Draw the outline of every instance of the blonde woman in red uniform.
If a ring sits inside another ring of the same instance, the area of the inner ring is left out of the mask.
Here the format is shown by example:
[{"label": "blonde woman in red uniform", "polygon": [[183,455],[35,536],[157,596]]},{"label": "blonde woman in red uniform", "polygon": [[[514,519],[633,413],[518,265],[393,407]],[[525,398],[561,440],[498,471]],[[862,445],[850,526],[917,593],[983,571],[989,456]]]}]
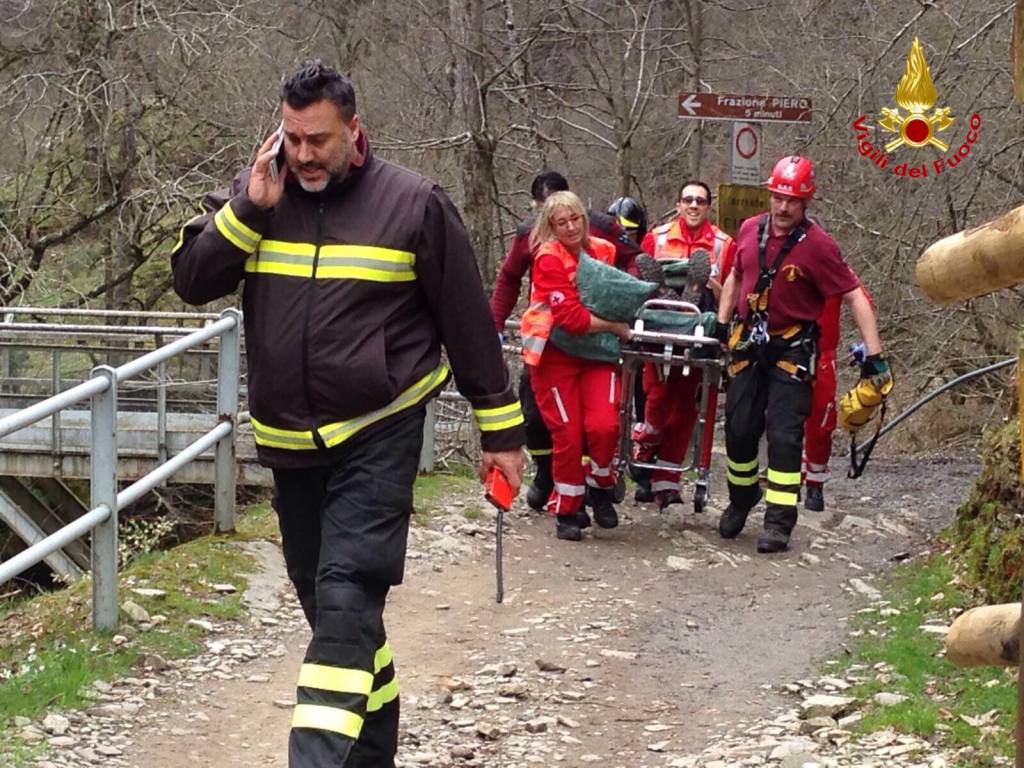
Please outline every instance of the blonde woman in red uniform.
[{"label": "blonde woman in red uniform", "polygon": [[[581,528],[591,523],[584,509],[584,497],[588,487],[595,520],[600,527],[615,528],[619,522],[613,503],[613,491],[616,479],[613,464],[618,438],[619,365],[570,355],[549,341],[554,327],[573,335],[607,332],[626,340],[630,333],[629,325],[599,318],[581,303],[575,281],[576,269],[583,254],[608,264],[614,264],[615,245],[589,235],[587,210],[574,192],[560,191],[547,197],[531,235],[531,245],[538,250],[533,263],[531,301],[522,321],[523,353],[540,412],[553,437],[552,473],[554,484],[547,508],[556,515],[556,535],[560,540],[581,541]],[[581,462],[585,449],[590,461],[585,467]]]}]

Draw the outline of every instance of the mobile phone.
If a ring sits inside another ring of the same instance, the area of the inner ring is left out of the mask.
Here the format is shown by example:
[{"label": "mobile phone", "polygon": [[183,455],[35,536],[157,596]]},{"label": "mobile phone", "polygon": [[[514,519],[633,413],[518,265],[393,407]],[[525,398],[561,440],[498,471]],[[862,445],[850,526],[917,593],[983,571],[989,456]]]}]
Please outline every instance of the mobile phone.
[{"label": "mobile phone", "polygon": [[506,511],[511,508],[513,500],[513,495],[512,488],[510,484],[502,471],[494,466],[488,473],[485,484],[485,499],[500,510]]},{"label": "mobile phone", "polygon": [[284,162],[284,126],[282,122],[278,128],[276,138],[271,148],[274,153],[274,158],[271,162],[269,168],[271,179],[276,184],[279,174]]}]

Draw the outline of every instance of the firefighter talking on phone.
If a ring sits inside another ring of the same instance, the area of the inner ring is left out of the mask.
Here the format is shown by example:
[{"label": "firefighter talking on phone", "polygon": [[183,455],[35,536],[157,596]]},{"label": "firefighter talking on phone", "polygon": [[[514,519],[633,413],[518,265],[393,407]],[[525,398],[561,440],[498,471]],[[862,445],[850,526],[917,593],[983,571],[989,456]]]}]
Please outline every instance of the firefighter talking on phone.
[{"label": "firefighter talking on phone", "polygon": [[[274,471],[274,494],[287,568],[313,632],[300,673],[289,743],[289,767],[389,768],[394,765],[398,734],[398,684],[383,621],[386,593],[402,581],[408,530],[427,403],[452,376],[471,405],[482,435],[481,479],[496,466],[518,491],[523,465],[523,418],[507,372],[467,233],[453,204],[435,183],[374,155],[360,123],[352,83],[328,65],[314,60],[287,80],[281,90],[284,162],[273,179],[275,133],[262,144],[252,167],[203,200],[205,214],[187,223],[172,256],[175,290],[189,304],[202,304],[232,293],[242,281],[252,426],[261,462]],[[440,360],[443,343],[451,369]]]}]

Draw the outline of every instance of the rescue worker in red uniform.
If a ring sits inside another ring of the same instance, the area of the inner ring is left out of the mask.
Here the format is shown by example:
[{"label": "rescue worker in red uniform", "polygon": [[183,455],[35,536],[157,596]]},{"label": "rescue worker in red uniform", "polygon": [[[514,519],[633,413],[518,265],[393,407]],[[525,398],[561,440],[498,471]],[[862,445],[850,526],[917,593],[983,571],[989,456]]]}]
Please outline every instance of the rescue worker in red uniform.
[{"label": "rescue worker in red uniform", "polygon": [[313,634],[299,676],[289,744],[289,768],[393,768],[398,740],[399,706],[398,680],[382,617],[389,588],[401,583],[427,403],[453,375],[441,358],[442,343],[459,387],[470,402],[482,434],[481,479],[494,467],[518,490],[522,469],[523,420],[493,328],[475,257],[457,211],[437,184],[374,155],[361,127],[351,82],[331,67],[314,60],[287,80],[281,90],[283,162],[275,179],[270,166],[280,158],[273,134],[260,146],[254,164],[224,189],[205,196],[205,213],[186,224],[172,255],[175,290],[189,304],[202,304],[230,294],[242,283],[252,425],[260,462],[274,471],[274,495],[286,565]]},{"label": "rescue worker in red uniform", "polygon": [[796,521],[805,420],[810,413],[817,348],[817,322],[828,299],[839,296],[849,306],[868,353],[862,372],[865,378],[883,377],[891,382],[890,366],[883,356],[874,311],[853,271],[847,266],[834,240],[805,214],[815,190],[814,167],[808,159],[791,155],[776,163],[767,185],[771,193],[770,213],[744,220],[737,238],[737,253],[733,268],[723,287],[718,319],[722,325],[739,315],[727,343],[732,353],[726,408],[727,477],[730,501],[718,524],[722,538],[735,538],[742,531],[752,508],[760,501],[758,445],[762,433],[767,433],[768,463],[764,529],[757,541],[757,551],[768,554],[786,550]]},{"label": "rescue worker in red uniform", "polygon": [[[703,279],[710,275],[707,282],[715,293],[721,290],[717,280],[722,262],[733,259],[734,240],[708,220],[712,199],[709,185],[701,181],[690,181],[682,186],[676,208],[679,217],[654,229],[642,240],[643,251],[656,260],[689,260],[691,275],[703,270],[704,277],[694,278],[700,286],[701,310],[714,310],[714,299],[703,290]],[[681,368],[673,366],[666,377],[659,365],[646,363],[643,372],[643,386],[645,393],[645,419],[633,431],[634,457],[646,463],[654,459],[678,465],[683,464],[698,415],[698,394],[702,380],[702,370],[693,367],[685,377]],[[682,504],[679,470],[655,469],[651,476],[651,487],[659,512],[671,504]]]},{"label": "rescue worker in red uniform", "polygon": [[[836,351],[839,343],[841,298],[833,297],[826,301],[818,321],[819,331],[819,355],[813,388],[811,412],[805,423],[803,470],[805,488],[804,507],[812,511],[825,511],[823,487],[830,477],[829,463],[832,451],[832,434],[837,424],[836,394],[837,380]],[[871,295],[861,286],[867,298],[871,302]]]},{"label": "rescue worker in red uniform", "polygon": [[[608,321],[593,314],[581,302],[574,280],[582,253],[608,264],[614,263],[615,245],[588,234],[588,213],[575,193],[564,191],[550,194],[538,215],[530,243],[537,249],[533,267],[530,305],[522,320],[523,354],[539,409],[551,434],[553,447],[552,462],[553,490],[547,507],[556,517],[556,538],[572,541],[582,540],[581,518],[586,516],[583,499],[588,487],[596,524],[607,529],[617,526],[618,518],[613,502],[615,477],[614,460],[618,437],[618,407],[621,381],[617,364],[585,359],[560,350],[550,339],[553,327],[574,335],[608,332],[627,340],[631,332],[625,323]],[[582,462],[585,449],[590,461],[585,468]]]},{"label": "rescue worker in red uniform", "polygon": [[[530,383],[530,369],[527,365],[522,371],[519,383],[519,394],[526,423],[527,449],[534,463],[535,471],[534,478],[527,491],[527,503],[533,510],[544,510],[553,487],[551,472],[551,437],[537,408]],[[536,221],[531,217],[519,225],[498,275],[491,299],[491,309],[496,329],[503,336],[506,322],[517,304],[524,276],[531,270],[535,255],[528,239]],[[633,260],[640,251],[636,242],[614,216],[591,210],[588,214],[590,235],[613,243],[615,248],[615,265],[621,269],[634,272]],[[537,211],[552,192],[569,190],[568,183],[562,174],[552,170],[544,170],[534,178],[531,185],[532,208]]]}]

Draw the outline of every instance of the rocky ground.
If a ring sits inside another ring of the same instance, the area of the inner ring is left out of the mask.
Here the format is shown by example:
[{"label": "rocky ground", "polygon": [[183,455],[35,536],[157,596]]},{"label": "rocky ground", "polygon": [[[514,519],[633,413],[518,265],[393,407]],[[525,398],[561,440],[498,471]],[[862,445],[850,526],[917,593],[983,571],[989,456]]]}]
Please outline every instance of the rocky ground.
[{"label": "rocky ground", "polygon": [[[802,513],[790,552],[774,557],[755,553],[756,521],[734,542],[719,540],[716,525],[724,492],[719,469],[712,506],[700,516],[678,506],[661,516],[650,506],[622,505],[623,526],[611,531],[592,531],[580,545],[554,540],[552,520],[518,508],[509,516],[505,541],[505,603],[494,603],[492,518],[467,519],[466,511],[478,499],[453,498],[439,515],[413,531],[406,584],[393,592],[386,616],[403,688],[402,766],[475,766],[584,765],[695,768],[955,765],[962,758],[928,742],[888,732],[852,740],[850,729],[862,704],[844,695],[850,684],[865,676],[886,675],[884,668],[846,670],[843,677],[829,676],[827,658],[841,649],[849,614],[878,597],[873,582],[891,563],[921,553],[933,532],[950,519],[976,468],[956,463],[879,456],[861,480],[847,481],[837,459],[825,513]],[[284,766],[286,737],[295,678],[308,636],[298,604],[291,598],[274,545],[256,548],[266,567],[246,597],[252,611],[244,622],[207,626],[206,653],[180,663],[148,658],[136,678],[96,686],[94,706],[82,713],[53,713],[43,722],[21,722],[25,736],[52,745],[40,768],[91,766],[162,768],[185,765]]]}]

